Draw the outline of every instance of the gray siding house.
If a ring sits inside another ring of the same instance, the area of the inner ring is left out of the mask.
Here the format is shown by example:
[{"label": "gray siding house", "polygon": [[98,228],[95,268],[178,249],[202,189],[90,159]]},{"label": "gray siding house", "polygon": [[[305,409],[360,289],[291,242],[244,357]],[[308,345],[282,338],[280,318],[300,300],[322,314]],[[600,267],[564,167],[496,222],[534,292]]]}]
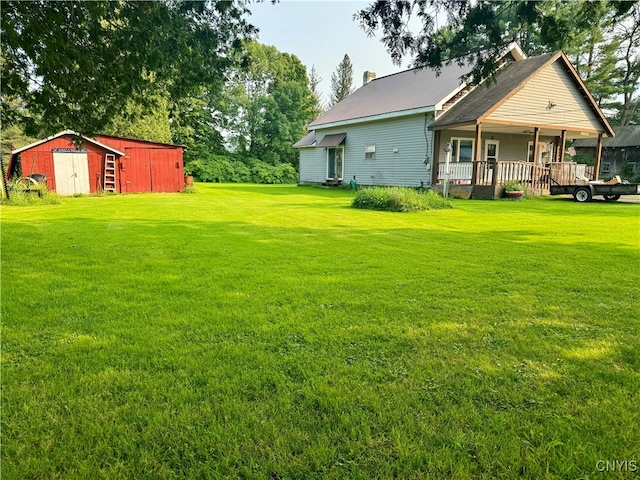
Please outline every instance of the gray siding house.
[{"label": "gray siding house", "polygon": [[[515,44],[503,53],[501,68],[494,81],[470,87],[460,80],[471,68],[455,64],[443,67],[438,74],[432,69],[415,69],[371,80],[366,71],[364,85],[311,123],[308,134],[294,145],[300,150],[300,184],[332,184],[347,183],[354,177],[359,185],[392,185],[433,187],[446,181],[468,191],[466,196],[494,196],[503,182],[512,179],[528,183],[533,191],[542,192],[548,187],[549,172],[566,177],[586,173],[575,165],[554,165],[563,162],[566,138],[595,138],[600,146],[603,136],[614,136],[614,132],[567,58],[561,51],[528,59]],[[449,170],[444,172],[446,143],[452,146]]]}]

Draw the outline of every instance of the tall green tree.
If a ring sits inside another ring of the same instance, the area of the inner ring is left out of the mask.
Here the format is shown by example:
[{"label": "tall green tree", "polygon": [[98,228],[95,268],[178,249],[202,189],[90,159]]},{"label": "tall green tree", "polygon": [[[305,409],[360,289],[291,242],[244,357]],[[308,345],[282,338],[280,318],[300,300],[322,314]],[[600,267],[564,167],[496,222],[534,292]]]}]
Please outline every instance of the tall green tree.
[{"label": "tall green tree", "polygon": [[108,126],[103,129],[103,133],[107,134],[163,143],[172,143],[169,114],[169,101],[166,95],[156,95],[152,103],[145,105],[137,104],[130,100],[127,103],[125,111],[119,116],[114,116]]},{"label": "tall green tree", "polygon": [[343,58],[337,67],[335,72],[331,75],[331,88],[329,104],[330,107],[338,103],[354,91],[353,82],[353,67],[348,54],[345,54]]},{"label": "tall green tree", "polygon": [[[502,2],[483,0],[402,0],[395,2],[376,2],[354,15],[368,34],[372,35],[382,29],[382,40],[394,61],[399,64],[406,55],[414,57],[416,66],[427,66],[437,69],[451,62],[461,63],[471,61],[473,68],[468,78],[475,83],[492,75],[496,69],[495,61],[506,45],[515,41],[521,44],[527,53],[539,53],[567,48],[573,45],[601,19],[603,11],[611,11],[616,16],[626,15],[635,3],[612,0],[543,0],[535,2],[524,0],[509,0]],[[416,34],[409,29],[409,20],[416,15],[422,20],[422,28]],[[438,28],[437,16],[446,13],[447,25],[443,28]]]},{"label": "tall green tree", "polygon": [[221,133],[222,127],[222,117],[219,108],[220,94],[203,86],[198,92],[190,96],[180,99],[172,104],[170,108],[170,127],[173,140],[176,144],[185,145],[187,149],[184,154],[185,163],[196,160],[206,160],[212,156],[225,153],[224,139]]},{"label": "tall green tree", "polygon": [[323,113],[324,110],[322,98],[322,94],[319,89],[319,85],[322,81],[322,79],[317,72],[315,65],[312,65],[308,75],[309,81],[309,88],[315,97],[316,101],[314,108],[314,116],[316,117]]},{"label": "tall green tree", "polygon": [[618,65],[620,71],[619,82],[622,92],[620,102],[612,102],[611,106],[617,109],[615,121],[621,125],[635,124],[640,126],[640,4],[635,3],[626,18],[622,19],[614,24],[614,37],[620,44],[619,50],[623,53],[619,57]]},{"label": "tall green tree", "polygon": [[[150,2],[126,1],[113,2],[108,0],[59,2],[43,0],[25,1],[3,1],[0,9],[1,29],[2,123],[22,122],[32,131],[38,122],[51,132],[66,128],[73,128],[87,134],[99,133],[117,115],[125,113],[132,103],[147,106],[155,94],[167,92],[172,99],[185,98],[202,84],[222,86],[223,71],[230,66],[233,50],[239,47],[240,39],[254,33],[243,17],[248,13],[244,0],[210,0],[204,1],[162,0]],[[32,115],[26,116],[10,108],[9,101],[20,98]]]},{"label": "tall green tree", "polygon": [[304,134],[306,125],[314,118],[315,98],[309,87],[306,69],[296,56],[280,52],[275,47],[263,45],[256,41],[248,41],[245,45],[246,49],[242,59],[238,62],[241,66],[232,72],[226,86],[226,91],[221,100],[220,108],[223,118],[222,128],[227,132],[228,139],[238,154],[259,159],[272,164],[284,162],[297,163],[297,151],[291,146]]}]

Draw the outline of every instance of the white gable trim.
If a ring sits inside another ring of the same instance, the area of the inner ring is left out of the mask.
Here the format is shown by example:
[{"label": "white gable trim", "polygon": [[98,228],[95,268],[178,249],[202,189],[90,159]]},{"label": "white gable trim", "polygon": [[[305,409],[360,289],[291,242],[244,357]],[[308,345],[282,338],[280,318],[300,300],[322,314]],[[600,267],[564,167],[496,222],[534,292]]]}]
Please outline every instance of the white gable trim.
[{"label": "white gable trim", "polygon": [[108,151],[120,156],[124,156],[125,154],[113,148],[88,137],[86,137],[78,133],[71,130],[65,130],[49,137],[12,151],[11,154],[17,154],[34,147],[65,135],[73,135],[81,138],[85,141],[91,143],[100,147]]}]

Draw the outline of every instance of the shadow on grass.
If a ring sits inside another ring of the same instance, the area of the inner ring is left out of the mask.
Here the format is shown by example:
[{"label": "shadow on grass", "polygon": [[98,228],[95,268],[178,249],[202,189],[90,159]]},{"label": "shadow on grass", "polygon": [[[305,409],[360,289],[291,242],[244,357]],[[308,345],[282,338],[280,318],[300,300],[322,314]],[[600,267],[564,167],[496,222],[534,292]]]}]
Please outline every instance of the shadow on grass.
[{"label": "shadow on grass", "polygon": [[253,193],[268,195],[296,195],[315,196],[324,198],[329,197],[348,197],[353,196],[353,192],[345,189],[331,188],[325,188],[317,186],[302,186],[294,184],[287,184],[283,185],[277,184],[272,185],[258,184],[234,184],[232,183],[218,184],[202,184],[212,186],[209,188],[240,192]]},{"label": "shadow on grass", "polygon": [[[180,474],[200,468],[213,473],[226,468],[227,477],[280,478],[451,477],[451,464],[465,467],[469,478],[516,478],[513,471],[527,471],[533,479],[564,471],[570,462],[577,472],[590,472],[598,457],[612,458],[638,430],[632,412],[639,380],[631,368],[637,365],[636,271],[618,280],[619,266],[637,259],[636,251],[614,240],[597,243],[580,236],[570,245],[532,228],[476,233],[437,228],[317,228],[265,226],[239,221],[147,221],[139,219],[59,219],[36,226],[4,219],[2,231],[3,377],[3,442],[8,452],[7,472],[29,471],[33,477],[101,468],[106,477],[146,477],[151,469]],[[606,263],[589,253],[606,250]]]}]

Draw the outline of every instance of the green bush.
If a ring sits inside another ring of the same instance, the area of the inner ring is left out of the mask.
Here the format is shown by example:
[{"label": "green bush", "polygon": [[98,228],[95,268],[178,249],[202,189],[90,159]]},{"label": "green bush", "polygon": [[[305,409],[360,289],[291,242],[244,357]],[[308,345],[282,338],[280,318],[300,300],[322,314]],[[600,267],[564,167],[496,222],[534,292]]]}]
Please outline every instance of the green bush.
[{"label": "green bush", "polygon": [[425,193],[414,189],[403,187],[373,187],[363,189],[358,192],[352,204],[353,207],[367,209],[400,212],[405,212],[434,209],[452,208],[452,204],[434,191],[430,190]]},{"label": "green bush", "polygon": [[2,199],[2,205],[23,206],[53,204],[57,204],[61,203],[60,197],[56,192],[49,191],[45,183],[34,184],[28,180],[21,178],[15,178],[8,184],[8,190],[9,198]]},{"label": "green bush", "polygon": [[589,165],[595,165],[595,158],[592,156],[588,154],[578,152],[576,155],[570,156],[569,154],[567,160],[577,163]]},{"label": "green bush", "polygon": [[621,165],[620,172],[620,176],[623,180],[627,180],[631,181],[634,177],[634,168],[633,164],[629,163],[624,163]]},{"label": "green bush", "polygon": [[522,184],[515,180],[509,180],[505,182],[504,182],[503,186],[505,191],[508,192],[520,192],[525,190],[525,188]]},{"label": "green bush", "polygon": [[185,166],[185,174],[194,176],[196,180],[203,182],[222,182],[245,183],[278,184],[297,183],[298,175],[294,167],[289,163],[272,165],[260,160],[251,158],[244,160],[237,159],[220,155],[211,155],[206,158],[188,162]]},{"label": "green bush", "polygon": [[180,189],[180,193],[185,194],[196,194],[197,192],[197,190],[195,186],[191,185],[186,185],[181,191]]}]

